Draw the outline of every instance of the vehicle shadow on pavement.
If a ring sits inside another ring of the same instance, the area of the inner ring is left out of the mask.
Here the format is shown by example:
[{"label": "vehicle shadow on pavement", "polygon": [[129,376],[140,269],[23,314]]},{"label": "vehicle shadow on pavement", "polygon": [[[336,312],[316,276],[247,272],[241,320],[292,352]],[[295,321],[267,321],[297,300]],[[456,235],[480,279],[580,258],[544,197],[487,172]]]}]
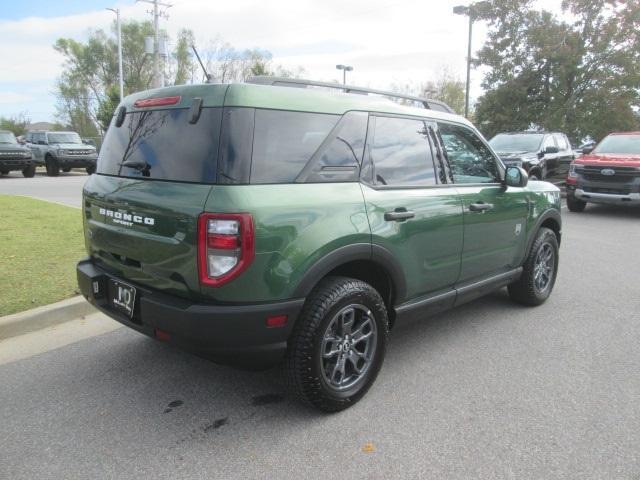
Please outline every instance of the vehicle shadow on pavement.
[{"label": "vehicle shadow on pavement", "polygon": [[619,206],[599,204],[588,204],[584,212],[578,213],[573,213],[569,212],[563,215],[586,217],[592,216],[592,217],[600,219],[606,218],[617,219],[625,219],[623,218],[635,219],[640,218],[640,206],[623,205]]}]

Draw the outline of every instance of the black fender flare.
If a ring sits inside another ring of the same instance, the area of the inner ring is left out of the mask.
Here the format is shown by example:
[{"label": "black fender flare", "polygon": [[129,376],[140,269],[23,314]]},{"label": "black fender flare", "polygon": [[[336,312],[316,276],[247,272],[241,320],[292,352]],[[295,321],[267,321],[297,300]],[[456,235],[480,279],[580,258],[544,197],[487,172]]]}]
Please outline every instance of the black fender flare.
[{"label": "black fender flare", "polygon": [[558,240],[558,245],[560,245],[562,229],[562,221],[560,212],[556,209],[548,209],[540,215],[531,231],[531,235],[527,241],[524,258],[526,259],[532,244],[535,239],[535,235],[541,227],[544,222],[549,219],[553,219],[557,223],[559,227]]},{"label": "black fender flare", "polygon": [[320,259],[304,274],[293,294],[293,298],[307,297],[319,280],[341,265],[358,260],[371,261],[377,264],[387,272],[393,285],[395,303],[400,303],[406,296],[406,282],[403,270],[400,264],[390,251],[383,247],[366,243],[357,243],[337,248]]}]

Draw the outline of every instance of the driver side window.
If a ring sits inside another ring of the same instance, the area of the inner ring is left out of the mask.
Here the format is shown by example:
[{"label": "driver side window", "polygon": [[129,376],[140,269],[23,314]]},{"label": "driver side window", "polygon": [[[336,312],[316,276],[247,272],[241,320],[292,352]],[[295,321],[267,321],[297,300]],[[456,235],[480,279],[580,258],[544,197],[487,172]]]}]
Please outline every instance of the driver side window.
[{"label": "driver side window", "polygon": [[463,126],[444,123],[438,123],[438,129],[443,141],[447,158],[450,165],[454,183],[500,183],[500,176],[494,155],[473,131]]}]

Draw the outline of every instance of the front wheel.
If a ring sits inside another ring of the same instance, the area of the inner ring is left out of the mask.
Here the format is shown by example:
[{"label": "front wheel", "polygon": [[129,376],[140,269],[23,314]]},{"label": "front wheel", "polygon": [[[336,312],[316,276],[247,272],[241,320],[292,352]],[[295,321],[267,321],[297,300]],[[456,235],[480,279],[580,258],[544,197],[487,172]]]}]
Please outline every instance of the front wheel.
[{"label": "front wheel", "polygon": [[293,394],[306,403],[324,412],[337,412],[354,404],[363,397],[375,380],[384,360],[388,336],[388,319],[385,304],[378,292],[368,284],[359,280],[342,277],[328,277],[320,282],[310,295],[292,333],[288,348],[286,365],[288,385]]},{"label": "front wheel", "polygon": [[586,207],[587,203],[583,201],[578,199],[574,195],[568,194],[566,200],[569,211],[574,212],[583,212]]},{"label": "front wheel", "polygon": [[96,167],[95,165],[91,165],[91,166],[86,167],[86,171],[88,175],[92,175],[96,171]]},{"label": "front wheel", "polygon": [[36,167],[35,165],[31,165],[26,167],[22,170],[22,173],[25,178],[30,178],[34,177],[36,169]]},{"label": "front wheel", "polygon": [[508,289],[510,297],[515,301],[522,304],[532,306],[540,305],[548,299],[553,289],[557,274],[559,258],[559,250],[557,237],[552,230],[542,227],[538,232],[528,254],[523,267],[523,272],[519,280],[510,285]]},{"label": "front wheel", "polygon": [[54,177],[59,175],[60,169],[58,162],[52,157],[51,156],[47,156],[45,162],[46,172],[48,176]]}]

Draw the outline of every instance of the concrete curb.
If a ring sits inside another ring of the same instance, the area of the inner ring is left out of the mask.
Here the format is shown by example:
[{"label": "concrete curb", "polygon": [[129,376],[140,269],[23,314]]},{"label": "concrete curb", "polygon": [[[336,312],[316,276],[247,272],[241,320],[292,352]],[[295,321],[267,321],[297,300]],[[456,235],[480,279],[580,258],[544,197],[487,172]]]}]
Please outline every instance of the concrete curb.
[{"label": "concrete curb", "polygon": [[0,340],[2,340],[24,334],[33,332],[44,328],[62,323],[97,312],[97,310],[81,296],[77,296],[66,300],[27,311],[0,317]]}]

